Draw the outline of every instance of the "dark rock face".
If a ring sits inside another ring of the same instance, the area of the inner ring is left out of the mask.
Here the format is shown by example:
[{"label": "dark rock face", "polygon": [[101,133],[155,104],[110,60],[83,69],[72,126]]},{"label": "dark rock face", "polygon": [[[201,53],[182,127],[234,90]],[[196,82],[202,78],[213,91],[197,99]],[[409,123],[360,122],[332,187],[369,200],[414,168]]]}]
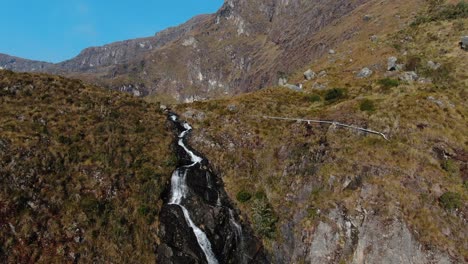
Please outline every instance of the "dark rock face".
[{"label": "dark rock face", "polygon": [[[188,150],[201,159],[197,162],[184,147],[186,143],[186,135],[190,128],[181,121],[174,121],[179,136],[176,150],[179,161],[178,167],[171,183],[171,189],[167,191],[164,200],[164,204],[160,214],[160,236],[161,242],[158,248],[158,263],[217,263],[208,261],[206,253],[198,241],[200,237],[191,225],[190,221],[204,233],[210,244],[209,248],[212,252],[218,263],[267,263],[261,242],[253,236],[253,232],[247,223],[241,223],[237,213],[223,188],[223,184],[220,178],[213,173],[209,166],[208,161],[192,150]],[[173,181],[177,175],[183,175],[183,181]],[[179,201],[174,197],[181,193]],[[178,184],[182,186],[178,189],[174,184]]]}]

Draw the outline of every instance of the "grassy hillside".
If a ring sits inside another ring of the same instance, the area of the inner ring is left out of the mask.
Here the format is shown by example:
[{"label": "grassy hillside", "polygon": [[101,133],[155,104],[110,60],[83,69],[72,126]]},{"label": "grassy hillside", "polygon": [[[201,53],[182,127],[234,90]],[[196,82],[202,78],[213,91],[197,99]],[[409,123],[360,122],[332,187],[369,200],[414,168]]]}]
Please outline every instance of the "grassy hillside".
[{"label": "grassy hillside", "polygon": [[155,230],[158,220],[159,197],[166,184],[174,165],[170,148],[172,136],[165,127],[165,117],[156,105],[150,105],[125,94],[110,92],[99,88],[82,85],[81,81],[46,75],[30,74],[17,74],[2,70],[0,77],[0,262],[17,263],[65,263],[78,262],[149,263],[155,260],[154,249],[157,239]]},{"label": "grassy hillside", "polygon": [[[458,6],[450,5],[441,10],[465,10],[454,16],[439,15],[440,8],[429,8],[410,17],[399,27],[387,27],[378,32],[378,25],[395,18],[398,12],[385,13],[378,9],[368,10],[373,17],[366,29],[367,35],[359,34],[338,47],[335,54],[326,55],[310,66],[317,73],[324,70],[327,74],[310,81],[303,81],[302,71],[289,77],[291,83],[303,83],[305,90],[299,93],[282,88],[273,88],[233,98],[182,105],[177,109],[195,124],[198,136],[193,137],[193,145],[207,155],[224,179],[228,191],[252,222],[256,230],[271,247],[288,239],[287,227],[296,216],[301,215],[296,232],[315,229],[334,208],[340,208],[352,217],[371,213],[387,220],[400,219],[411,229],[413,235],[426,249],[437,248],[460,262],[468,259],[466,228],[468,189],[468,92],[467,73],[468,53],[457,46],[460,36],[467,35],[468,23],[465,4],[461,2]],[[389,136],[390,140],[356,131],[323,125],[264,119],[265,115],[338,121],[380,131]],[[398,72],[387,72],[387,60],[388,56],[396,56],[404,68]],[[406,71],[415,71],[421,79],[413,82],[398,79]],[[355,75],[364,67],[370,67],[374,73],[370,78],[359,79]],[[429,60],[441,65],[435,70],[429,66]],[[369,39],[372,34],[379,34],[377,42]]]}]

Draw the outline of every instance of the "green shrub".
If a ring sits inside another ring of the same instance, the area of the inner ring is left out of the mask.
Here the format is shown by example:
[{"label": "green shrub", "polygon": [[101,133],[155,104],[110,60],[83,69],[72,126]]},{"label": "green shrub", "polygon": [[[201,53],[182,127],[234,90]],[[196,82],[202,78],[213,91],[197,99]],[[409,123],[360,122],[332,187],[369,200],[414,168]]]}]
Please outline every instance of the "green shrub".
[{"label": "green shrub", "polygon": [[320,96],[318,95],[312,95],[310,98],[310,100],[312,103],[319,102],[322,100]]},{"label": "green shrub", "polygon": [[410,55],[412,56],[408,56],[407,59],[405,66],[405,70],[408,71],[418,71],[422,66],[422,60],[419,56],[415,55]]},{"label": "green shrub", "polygon": [[427,23],[438,21],[459,19],[468,17],[468,5],[465,1],[461,1],[457,4],[441,5],[440,1],[436,1],[432,0],[429,4],[429,12],[418,16],[416,18],[411,24],[411,26],[417,26],[422,24]]},{"label": "green shrub", "polygon": [[151,208],[145,205],[143,205],[138,208],[138,213],[143,216],[147,216],[150,212]]},{"label": "green shrub", "polygon": [[345,89],[341,88],[334,88],[332,89],[327,91],[325,95],[325,100],[331,102],[333,102],[341,99],[345,97]]},{"label": "green shrub", "polygon": [[444,209],[448,210],[452,210],[461,208],[462,206],[461,196],[459,193],[451,192],[445,192],[439,199],[440,203]]},{"label": "green shrub", "polygon": [[244,203],[248,201],[252,198],[252,195],[248,192],[243,190],[239,192],[238,192],[236,196],[236,198],[239,202]]},{"label": "green shrub", "polygon": [[398,80],[389,78],[385,78],[378,81],[378,84],[385,88],[399,87],[400,83]]},{"label": "green shrub", "polygon": [[444,161],[441,166],[442,168],[443,169],[452,175],[458,175],[459,171],[459,167],[457,163],[453,160],[452,159],[448,159]]},{"label": "green shrub", "polygon": [[368,99],[364,99],[360,104],[360,110],[363,111],[371,112],[375,111],[375,105],[373,101]]},{"label": "green shrub", "polygon": [[85,212],[89,215],[97,215],[101,209],[101,205],[99,201],[95,198],[91,196],[86,196],[88,197],[83,197],[80,201],[80,206],[84,212]]},{"label": "green shrub", "polygon": [[255,199],[261,200],[262,199],[266,199],[267,197],[264,191],[259,191],[255,193],[255,196],[254,194]]},{"label": "green shrub", "polygon": [[428,69],[424,69],[424,74],[432,79],[433,83],[438,85],[442,87],[451,87],[450,83],[452,83],[454,79],[452,75],[453,72],[455,67],[451,64],[443,64],[441,67],[436,70]]},{"label": "green shrub", "polygon": [[252,208],[253,212],[253,219],[254,227],[257,233],[267,238],[273,238],[276,230],[276,224],[278,220],[276,215],[271,206],[265,198],[260,200],[255,200],[254,204]]}]

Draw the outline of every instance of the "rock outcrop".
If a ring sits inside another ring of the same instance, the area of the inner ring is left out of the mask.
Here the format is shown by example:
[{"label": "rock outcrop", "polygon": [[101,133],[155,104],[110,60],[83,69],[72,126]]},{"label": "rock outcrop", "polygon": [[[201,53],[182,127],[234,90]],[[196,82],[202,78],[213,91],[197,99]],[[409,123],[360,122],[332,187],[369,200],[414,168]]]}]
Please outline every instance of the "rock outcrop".
[{"label": "rock outcrop", "polygon": [[361,69],[361,70],[356,76],[359,78],[369,78],[373,73],[373,71],[366,67],[366,68]]}]

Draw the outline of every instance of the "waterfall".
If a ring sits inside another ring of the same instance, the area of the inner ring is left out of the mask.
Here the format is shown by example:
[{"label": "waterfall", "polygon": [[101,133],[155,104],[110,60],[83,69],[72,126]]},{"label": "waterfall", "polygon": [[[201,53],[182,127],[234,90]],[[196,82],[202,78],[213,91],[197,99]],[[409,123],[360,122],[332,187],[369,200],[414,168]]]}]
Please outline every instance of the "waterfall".
[{"label": "waterfall", "polygon": [[[183,125],[185,129],[179,136],[178,145],[182,147],[189,156],[193,164],[176,169],[173,174],[171,180],[171,193],[170,200],[169,204],[178,205],[182,209],[185,219],[187,223],[192,229],[196,237],[197,241],[205,256],[209,264],[219,264],[212,250],[210,242],[205,233],[193,223],[189,212],[182,204],[183,199],[185,198],[188,192],[186,181],[187,172],[189,168],[201,163],[204,159],[196,155],[185,146],[184,141],[185,137],[192,128],[189,124],[185,123]],[[171,120],[175,122],[177,121],[177,116],[171,115]]]},{"label": "waterfall", "polygon": [[[234,213],[232,209],[229,209],[230,222],[233,227],[235,231],[236,237],[236,242],[238,243],[238,247],[241,249],[240,252],[243,252],[242,249],[244,245],[243,244],[243,234],[241,225],[235,220]],[[243,255],[241,256],[242,260],[242,263],[247,263],[246,258],[245,260],[245,255]]]},{"label": "waterfall", "polygon": [[[222,179],[214,173],[206,159],[189,145],[188,138],[192,130],[191,125],[181,119],[175,114],[169,112],[169,117],[178,131],[174,142],[176,154],[179,161],[179,165],[172,174],[167,199],[161,210],[161,229],[161,243],[158,249],[158,263],[206,263],[210,264],[227,263],[237,263],[241,264],[252,263],[269,263],[264,255],[261,242],[254,237],[252,230],[240,224],[239,218],[228,196],[223,187]],[[179,217],[174,222],[174,215]]]}]

